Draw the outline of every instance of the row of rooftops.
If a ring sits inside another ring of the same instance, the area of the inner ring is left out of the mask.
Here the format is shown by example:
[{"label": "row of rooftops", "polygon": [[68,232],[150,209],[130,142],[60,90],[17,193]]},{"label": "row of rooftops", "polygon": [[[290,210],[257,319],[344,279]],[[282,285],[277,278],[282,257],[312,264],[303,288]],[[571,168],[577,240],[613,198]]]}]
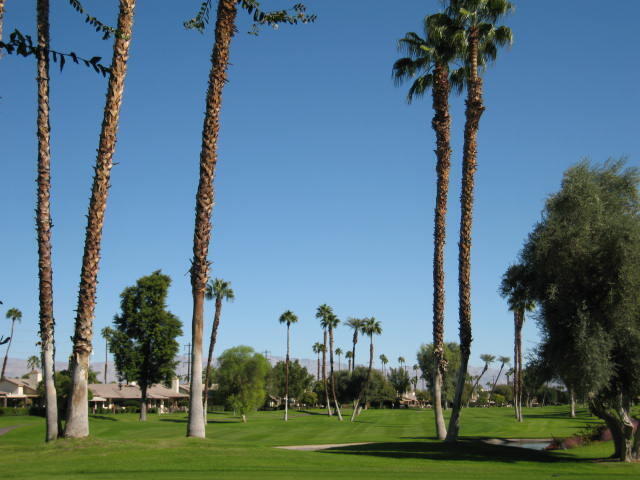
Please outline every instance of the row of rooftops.
[{"label": "row of rooftops", "polygon": [[[9,398],[34,398],[38,396],[37,389],[38,385],[42,379],[41,373],[35,370],[28,374],[27,378],[5,378],[0,381],[0,398],[4,397]],[[88,387],[93,395],[92,401],[97,402],[101,402],[117,400],[131,400],[140,399],[142,395],[140,387],[135,384],[120,384],[113,383],[109,384],[89,384]],[[180,384],[178,379],[174,378],[170,388],[160,384],[155,384],[148,388],[147,393],[148,399],[155,400],[176,400],[188,398],[189,394],[189,385]]]}]

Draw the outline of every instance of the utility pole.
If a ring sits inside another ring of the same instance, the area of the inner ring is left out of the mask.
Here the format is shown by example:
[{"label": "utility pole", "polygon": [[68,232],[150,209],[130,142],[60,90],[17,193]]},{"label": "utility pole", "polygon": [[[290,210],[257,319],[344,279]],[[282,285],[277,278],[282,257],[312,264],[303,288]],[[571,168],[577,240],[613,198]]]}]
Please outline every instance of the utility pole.
[{"label": "utility pole", "polygon": [[193,344],[189,343],[185,346],[188,350],[187,359],[187,381],[190,385],[191,381],[191,351],[192,345]]},{"label": "utility pole", "polygon": [[105,338],[105,359],[104,378],[104,384],[107,384],[107,379],[108,359],[108,338]]}]

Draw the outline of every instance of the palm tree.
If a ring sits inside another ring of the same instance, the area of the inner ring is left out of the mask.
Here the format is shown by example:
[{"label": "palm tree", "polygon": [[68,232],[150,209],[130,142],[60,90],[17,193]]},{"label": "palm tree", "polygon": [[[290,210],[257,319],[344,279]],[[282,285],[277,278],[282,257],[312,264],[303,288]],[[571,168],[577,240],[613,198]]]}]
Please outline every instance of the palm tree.
[{"label": "palm tree", "polygon": [[29,371],[33,371],[41,368],[41,362],[39,357],[34,355],[31,355],[27,360],[27,367]]},{"label": "palm tree", "polygon": [[279,324],[286,324],[287,328],[287,349],[285,367],[285,408],[284,421],[288,421],[289,385],[289,373],[290,351],[290,326],[293,324],[298,322],[298,317],[294,313],[287,309],[279,318]]},{"label": "palm tree", "polygon": [[480,357],[484,364],[483,370],[481,372],[476,378],[476,380],[471,390],[469,399],[468,405],[481,379],[488,369],[490,365],[494,362],[496,357],[490,354],[481,354]]},{"label": "palm tree", "polygon": [[352,370],[352,366],[353,352],[351,351],[347,351],[345,355],[345,357],[348,361],[348,372],[351,372]]},{"label": "palm tree", "polygon": [[[322,378],[324,389],[324,393],[327,409],[328,414],[330,417],[333,413],[330,402],[327,380],[326,367],[327,337],[327,328],[323,328],[322,368]],[[317,308],[316,314],[316,318],[321,319],[321,326],[322,324],[322,319],[326,316],[332,313],[331,307],[325,304],[324,304]]]},{"label": "palm tree", "polygon": [[203,413],[206,425],[207,411],[208,395],[212,380],[212,367],[213,353],[217,337],[217,333],[219,325],[222,305],[222,300],[232,301],[236,298],[229,282],[216,278],[217,279],[208,281],[204,297],[208,300],[215,300],[215,310],[207,360],[207,364],[205,372],[204,398],[203,405]]},{"label": "palm tree", "polygon": [[111,338],[115,331],[109,327],[104,327],[101,331],[101,335],[105,340],[105,355],[104,378],[104,383],[107,384],[108,362],[108,358],[109,342]]},{"label": "palm tree", "polygon": [[498,375],[495,379],[491,388],[490,397],[489,395],[489,400],[491,400],[493,396],[495,388],[505,365],[509,363],[511,361],[510,357],[502,356],[498,356],[498,360],[501,364]]},{"label": "palm tree", "polygon": [[507,385],[510,385],[510,377],[514,375],[514,368],[512,367],[505,372],[505,376],[507,377]]},{"label": "palm tree", "polygon": [[352,373],[355,368],[356,349],[356,345],[358,341],[358,335],[362,330],[365,320],[351,317],[346,322],[349,327],[353,329],[353,338],[352,343],[353,343],[351,359],[351,369]]},{"label": "palm tree", "polygon": [[373,336],[382,334],[382,328],[380,322],[373,317],[371,317],[363,320],[362,333],[370,337],[370,351],[369,366],[365,383],[354,403],[354,408],[351,419],[352,423],[357,415],[359,415],[360,405],[360,401],[363,395],[365,395],[365,404],[366,402],[366,392],[369,385],[371,373],[373,365],[373,357],[374,353]]},{"label": "palm tree", "polygon": [[5,373],[7,364],[8,356],[14,336],[14,327],[16,322],[20,323],[22,318],[22,314],[20,310],[16,308],[10,308],[6,313],[6,318],[11,320],[11,326],[10,335],[3,363],[2,370],[0,374],[0,380],[5,378]]},{"label": "palm tree", "polygon": [[89,435],[88,412],[88,382],[89,360],[92,348],[93,325],[102,233],[116,142],[116,137],[124,89],[136,0],[119,0],[118,33],[115,38],[105,106],[89,208],[77,306],[73,342],[73,351],[71,363],[72,381],[68,405],[67,421],[64,436],[70,438],[84,437]]},{"label": "palm tree", "polygon": [[[329,376],[333,400],[337,415],[341,422],[343,420],[337,398],[335,386],[334,366],[333,354],[334,350],[333,345],[334,339],[333,330],[337,327],[340,322],[338,318],[333,312],[330,306],[324,304],[319,306],[316,313],[316,318],[320,319],[320,323],[324,330],[325,344],[326,349],[326,344],[327,332],[329,336],[330,375]],[[325,397],[329,405],[330,402],[326,387],[327,383],[325,378]],[[323,366],[323,374],[324,376],[326,367]]]},{"label": "palm tree", "polygon": [[317,342],[313,344],[312,348],[313,352],[317,354],[317,371],[316,380],[319,381],[320,379],[320,355],[323,351],[323,344],[319,342]]},{"label": "palm tree", "polygon": [[383,375],[385,374],[385,368],[389,361],[385,354],[381,354],[379,357],[379,359],[381,362],[382,367]]},{"label": "palm tree", "polygon": [[535,308],[528,286],[528,273],[524,265],[520,264],[516,264],[509,267],[503,276],[500,288],[500,294],[508,300],[509,309],[514,315],[514,363],[513,374],[514,402],[516,421],[523,422],[522,409],[522,390],[523,386],[522,371],[522,329],[524,324],[526,312],[531,311]]},{"label": "palm tree", "polygon": [[343,353],[343,351],[339,346],[337,349],[336,347],[335,353],[338,357],[338,371],[341,371],[341,357]]},{"label": "palm tree", "polygon": [[406,361],[404,357],[400,356],[399,358],[398,356],[398,362],[400,366],[401,369],[404,369],[404,365]]},{"label": "palm tree", "polygon": [[462,29],[466,47],[465,62],[467,89],[464,135],[460,226],[459,249],[459,327],[461,359],[452,413],[447,434],[446,441],[456,441],[459,433],[459,422],[463,394],[472,342],[471,311],[471,248],[475,174],[477,167],[477,140],[480,118],[484,110],[482,95],[482,80],[478,73],[478,68],[488,60],[496,59],[498,47],[510,43],[512,39],[511,29],[504,27],[497,27],[493,24],[500,18],[513,10],[513,6],[509,0],[451,0],[446,12]]},{"label": "palm tree", "polygon": [[[252,14],[257,24],[304,23],[315,20],[315,16],[304,15],[305,6],[301,4],[294,5],[295,15],[283,10],[272,12],[260,11],[260,1],[242,2],[235,0],[218,0],[214,39],[206,100],[206,111],[203,125],[198,186],[196,200],[192,264],[190,269],[193,301],[192,330],[191,380],[187,432],[188,437],[205,437],[205,430],[202,397],[202,340],[204,317],[204,297],[209,274],[209,265],[208,256],[212,225],[211,218],[214,202],[214,181],[217,162],[217,144],[220,122],[223,89],[227,81],[227,74],[231,42],[236,30],[236,19],[239,6]],[[185,27],[203,30],[208,20],[213,0],[204,0],[197,17],[185,23]]]},{"label": "palm tree", "polygon": [[[393,67],[393,74],[396,85],[408,80],[413,80],[407,96],[408,103],[422,96],[431,88],[432,93],[434,114],[432,121],[432,127],[436,135],[436,161],[437,184],[434,224],[433,291],[433,321],[434,367],[433,397],[437,435],[442,441],[446,436],[446,428],[442,406],[442,388],[443,378],[446,371],[446,361],[444,357],[444,315],[445,297],[444,252],[446,236],[446,220],[451,156],[450,133],[451,123],[448,100],[451,91],[450,66],[459,57],[462,47],[459,31],[451,18],[443,14],[435,14],[425,18],[423,24],[424,38],[413,32],[409,32],[398,42],[399,49],[406,52],[409,56],[396,61]],[[452,75],[456,91],[460,92],[462,86],[458,75]]]},{"label": "palm tree", "polygon": [[51,175],[49,85],[49,57],[47,53],[50,46],[49,9],[49,0],[37,0],[37,16],[38,48],[36,52],[37,60],[38,109],[37,119],[38,161],[36,220],[38,249],[39,295],[39,323],[46,412],[46,441],[52,441],[58,437],[58,414],[57,397],[54,379],[54,349],[53,284],[51,234],[52,223],[50,209]]}]

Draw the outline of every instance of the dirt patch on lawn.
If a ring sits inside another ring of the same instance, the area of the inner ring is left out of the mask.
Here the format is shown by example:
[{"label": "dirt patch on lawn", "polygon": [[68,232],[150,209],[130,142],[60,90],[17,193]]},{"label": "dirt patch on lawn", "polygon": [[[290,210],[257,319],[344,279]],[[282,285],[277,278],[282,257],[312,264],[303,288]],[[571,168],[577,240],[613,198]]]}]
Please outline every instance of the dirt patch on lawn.
[{"label": "dirt patch on lawn", "polygon": [[367,445],[373,442],[361,442],[359,443],[330,444],[310,445],[284,446],[274,447],[276,448],[288,450],[307,451],[316,451],[329,449],[334,448],[346,447],[350,446]]},{"label": "dirt patch on lawn", "polygon": [[13,426],[2,428],[0,428],[0,436],[1,436],[15,429],[20,427],[20,425],[16,425],[18,426]]}]

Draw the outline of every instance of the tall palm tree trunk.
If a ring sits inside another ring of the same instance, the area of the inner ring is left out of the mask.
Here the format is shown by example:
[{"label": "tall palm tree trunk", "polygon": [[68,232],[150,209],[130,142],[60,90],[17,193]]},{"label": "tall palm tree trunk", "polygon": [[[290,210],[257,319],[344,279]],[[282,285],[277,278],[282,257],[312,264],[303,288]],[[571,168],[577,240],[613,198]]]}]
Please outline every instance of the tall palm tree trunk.
[{"label": "tall palm tree trunk", "polygon": [[38,186],[36,216],[38,243],[39,293],[39,307],[41,351],[46,411],[46,441],[55,440],[58,436],[58,413],[57,398],[54,377],[54,331],[53,302],[53,287],[51,229],[52,225],[50,207],[51,173],[49,103],[49,58],[47,52],[50,44],[49,25],[49,0],[37,0],[37,11],[38,48],[37,52],[38,114],[37,121],[38,143]]},{"label": "tall palm tree trunk", "polygon": [[[2,41],[3,35],[4,12],[4,0],[0,0],[0,41]],[[1,58],[1,53],[0,56]]]},{"label": "tall palm tree trunk", "polygon": [[219,0],[215,32],[215,40],[212,53],[201,148],[199,185],[196,197],[196,209],[193,248],[193,259],[191,269],[191,279],[193,300],[191,369],[192,368],[187,436],[204,438],[205,433],[202,398],[202,337],[204,317],[204,299],[209,270],[208,253],[211,231],[211,215],[214,203],[214,180],[217,161],[217,144],[220,122],[220,114],[223,88],[226,82],[230,44],[235,32],[235,21],[237,14],[237,2],[233,0]]},{"label": "tall palm tree trunk", "polygon": [[88,394],[87,389],[89,366],[89,359],[92,349],[93,322],[100,255],[101,240],[109,188],[110,176],[116,144],[116,136],[125,83],[126,72],[132,33],[135,5],[135,0],[119,0],[118,33],[114,41],[113,56],[96,163],[86,231],[73,344],[71,394],[68,402],[67,423],[65,429],[65,437],[72,438],[89,436],[88,413]]},{"label": "tall palm tree trunk", "polygon": [[353,338],[352,356],[351,361],[351,372],[353,372],[355,368],[356,349],[356,345],[358,340],[358,331],[357,329],[354,331]]},{"label": "tall palm tree trunk", "polygon": [[374,350],[372,338],[371,336],[370,347],[370,352],[369,367],[367,373],[366,379],[363,387],[358,396],[354,402],[354,407],[350,421],[352,422],[356,419],[354,418],[359,415],[361,410],[360,403],[363,396],[366,404],[366,392],[368,388],[370,380],[371,370],[372,372]]},{"label": "tall palm tree trunk", "polygon": [[105,339],[105,360],[104,371],[103,384],[107,384],[108,363],[108,341],[109,340]]},{"label": "tall palm tree trunk", "polygon": [[287,350],[285,366],[285,407],[284,420],[288,422],[288,415],[289,393],[289,372],[290,350],[290,327],[287,323]]},{"label": "tall palm tree trunk", "polygon": [[9,342],[8,342],[3,363],[2,370],[0,374],[0,380],[5,378],[6,367],[7,365],[8,356],[13,339],[14,335],[14,331],[15,319],[13,319],[11,325],[10,335]]},{"label": "tall palm tree trunk", "polygon": [[521,308],[514,311],[515,335],[515,340],[514,344],[515,356],[514,385],[514,390],[516,417],[517,421],[521,422],[523,421],[522,408],[523,384],[522,379],[522,354],[521,350],[522,336],[522,331],[524,316],[524,312]]},{"label": "tall palm tree trunk", "polygon": [[317,375],[316,377],[318,382],[320,379],[320,353],[318,353],[317,356]]},{"label": "tall palm tree trunk", "polygon": [[504,367],[504,363],[501,363],[501,368],[500,366],[499,372],[494,381],[492,385],[492,386],[489,397],[489,402],[492,399],[494,394],[495,388],[502,372]]},{"label": "tall palm tree trunk", "polygon": [[477,165],[477,135],[480,118],[484,109],[482,101],[482,80],[478,74],[478,28],[473,26],[469,34],[469,61],[471,73],[468,83],[468,96],[466,102],[466,118],[464,134],[463,167],[461,201],[461,215],[459,249],[459,329],[461,360],[453,406],[446,440],[452,442],[456,441],[459,433],[459,423],[462,406],[462,400],[472,342],[471,309],[471,256],[473,211],[475,176]]},{"label": "tall palm tree trunk", "polygon": [[216,296],[215,303],[215,311],[208,353],[207,364],[205,374],[203,409],[204,421],[206,425],[207,421],[207,414],[209,390],[211,386],[212,374],[212,365],[214,348],[215,346],[220,319],[222,300],[221,296]]},{"label": "tall palm tree trunk", "polygon": [[451,150],[450,143],[450,134],[451,122],[448,102],[450,91],[447,67],[439,64],[434,70],[433,101],[433,108],[435,113],[432,122],[432,127],[436,134],[437,178],[437,191],[434,227],[434,251],[433,280],[434,286],[433,316],[434,368],[434,377],[433,392],[435,419],[437,437],[441,440],[445,440],[447,431],[442,408],[442,388],[444,375],[446,371],[446,361],[444,357],[444,319],[445,297],[444,252],[446,237],[446,219],[449,183]]},{"label": "tall palm tree trunk", "polygon": [[324,333],[324,338],[323,342],[324,348],[322,354],[322,376],[324,388],[325,403],[327,407],[328,415],[330,416],[333,414],[329,396],[328,385],[326,371],[326,362],[327,340],[327,332],[325,328]]},{"label": "tall palm tree trunk", "polygon": [[340,421],[343,420],[339,404],[337,400],[335,379],[334,370],[334,341],[333,328],[329,327],[330,353],[330,375],[332,395],[335,408],[337,414]]}]

